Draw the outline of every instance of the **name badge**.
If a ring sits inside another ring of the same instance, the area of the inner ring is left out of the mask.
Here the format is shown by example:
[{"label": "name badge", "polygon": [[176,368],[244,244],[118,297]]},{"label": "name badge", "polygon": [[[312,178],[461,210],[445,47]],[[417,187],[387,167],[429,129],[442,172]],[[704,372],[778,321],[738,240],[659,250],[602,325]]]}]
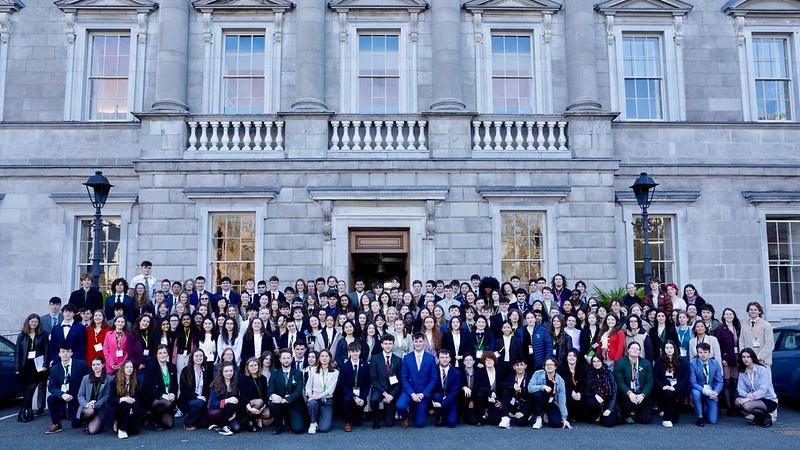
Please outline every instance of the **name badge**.
[{"label": "name badge", "polygon": [[687,356],[687,352],[686,349],[682,348],[680,350],[680,355],[681,357],[685,357]]},{"label": "name badge", "polygon": [[734,349],[734,353],[738,354],[739,353],[739,349],[738,346],[735,346]]},{"label": "name badge", "polygon": [[670,385],[673,387],[677,385],[677,380],[675,379],[671,379],[670,381]]},{"label": "name badge", "polygon": [[510,404],[513,406],[517,404],[516,399],[512,397],[510,401]]},{"label": "name badge", "polygon": [[552,351],[552,353],[555,357],[557,354],[557,349],[554,348]]},{"label": "name badge", "polygon": [[389,383],[390,385],[394,385],[398,383],[399,381],[397,377],[393,375],[389,377]]},{"label": "name badge", "polygon": [[103,347],[102,344],[98,343],[95,343],[93,347],[95,352],[99,352],[103,351]]},{"label": "name badge", "polygon": [[62,392],[67,393],[68,393],[69,387],[69,385],[67,384],[63,384],[61,387]]},{"label": "name badge", "polygon": [[143,356],[149,356],[149,349],[144,349],[143,352]]},{"label": "name badge", "polygon": [[495,354],[498,359],[501,358],[502,353],[498,351],[496,352],[495,353]]},{"label": "name badge", "polygon": [[534,354],[534,349],[532,345],[531,344],[528,348],[528,354],[530,355]]},{"label": "name badge", "polygon": [[483,350],[477,350],[476,353],[476,358],[479,359],[481,358],[483,354]]},{"label": "name badge", "polygon": [[760,346],[760,340],[757,338],[756,337],[753,341],[752,346],[754,348],[759,348]]},{"label": "name badge", "polygon": [[353,391],[355,397],[360,397],[360,388],[354,388]]},{"label": "name badge", "polygon": [[116,356],[117,358],[121,358],[123,355],[123,351],[118,349],[117,351],[116,349]]},{"label": "name badge", "polygon": [[209,354],[208,356],[207,354],[206,360],[209,362],[213,362],[214,360],[215,359],[213,354]]},{"label": "name badge", "polygon": [[27,359],[35,359],[36,357],[36,351],[29,351],[27,357]]}]

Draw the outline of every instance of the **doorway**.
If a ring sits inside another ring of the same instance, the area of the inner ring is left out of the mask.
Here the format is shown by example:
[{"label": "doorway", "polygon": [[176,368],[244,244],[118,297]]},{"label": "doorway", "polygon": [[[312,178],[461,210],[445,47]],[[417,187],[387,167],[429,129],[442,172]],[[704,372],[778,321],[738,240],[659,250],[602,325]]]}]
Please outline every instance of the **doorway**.
[{"label": "doorway", "polygon": [[366,280],[366,289],[371,290],[372,283],[379,282],[388,290],[392,277],[399,276],[402,289],[408,289],[409,283],[409,228],[349,228],[350,271],[350,286],[352,290],[356,276]]}]

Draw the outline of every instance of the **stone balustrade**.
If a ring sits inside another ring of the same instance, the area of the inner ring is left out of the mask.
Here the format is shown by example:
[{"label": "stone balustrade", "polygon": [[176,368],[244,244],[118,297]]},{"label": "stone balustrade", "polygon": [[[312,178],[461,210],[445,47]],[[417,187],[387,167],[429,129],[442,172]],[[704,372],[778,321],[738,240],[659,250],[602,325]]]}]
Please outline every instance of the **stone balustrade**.
[{"label": "stone balustrade", "polygon": [[567,151],[567,122],[560,117],[529,118],[506,116],[479,118],[472,122],[472,135],[473,151]]},{"label": "stone balustrade", "polygon": [[373,116],[339,118],[330,122],[330,144],[329,149],[336,152],[341,151],[427,151],[427,122],[416,117],[386,117],[378,120]]},{"label": "stone balustrade", "polygon": [[194,116],[188,123],[189,130],[187,152],[259,152],[284,151],[284,122],[275,117],[263,116],[246,117],[234,116],[224,116],[204,117]]}]

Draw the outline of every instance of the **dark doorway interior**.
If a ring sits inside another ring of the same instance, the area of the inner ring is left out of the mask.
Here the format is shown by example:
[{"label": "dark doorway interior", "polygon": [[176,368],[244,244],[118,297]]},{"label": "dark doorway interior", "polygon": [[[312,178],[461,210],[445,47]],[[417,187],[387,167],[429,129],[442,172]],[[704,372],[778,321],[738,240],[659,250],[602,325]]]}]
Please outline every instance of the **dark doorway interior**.
[{"label": "dark doorway interior", "polygon": [[367,290],[370,290],[373,283],[380,282],[385,286],[389,285],[392,277],[396,276],[401,279],[401,284],[405,286],[404,282],[407,278],[408,273],[407,269],[408,255],[400,253],[358,253],[352,254],[351,269],[351,276],[354,280],[357,277],[363,277],[366,281]]}]

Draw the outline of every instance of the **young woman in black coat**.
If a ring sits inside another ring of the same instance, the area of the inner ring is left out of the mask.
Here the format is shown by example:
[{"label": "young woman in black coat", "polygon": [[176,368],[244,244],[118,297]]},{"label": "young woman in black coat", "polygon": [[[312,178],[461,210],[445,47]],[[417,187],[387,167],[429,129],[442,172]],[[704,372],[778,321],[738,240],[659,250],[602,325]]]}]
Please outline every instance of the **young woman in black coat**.
[{"label": "young woman in black coat", "polygon": [[166,346],[161,344],[156,347],[156,363],[146,366],[144,376],[144,384],[141,395],[142,406],[152,414],[146,425],[150,430],[171,429],[174,425],[174,415],[176,407],[178,384],[177,367],[169,361],[169,354]]},{"label": "young woman in black coat", "polygon": [[42,369],[48,358],[48,337],[43,331],[40,318],[37,314],[30,314],[25,320],[21,331],[16,341],[15,358],[15,372],[18,380],[23,387],[23,401],[17,418],[18,422],[29,422],[33,420],[34,416],[32,408],[32,402],[34,393],[38,384],[46,379],[46,371],[37,371],[36,362],[38,357]]}]

